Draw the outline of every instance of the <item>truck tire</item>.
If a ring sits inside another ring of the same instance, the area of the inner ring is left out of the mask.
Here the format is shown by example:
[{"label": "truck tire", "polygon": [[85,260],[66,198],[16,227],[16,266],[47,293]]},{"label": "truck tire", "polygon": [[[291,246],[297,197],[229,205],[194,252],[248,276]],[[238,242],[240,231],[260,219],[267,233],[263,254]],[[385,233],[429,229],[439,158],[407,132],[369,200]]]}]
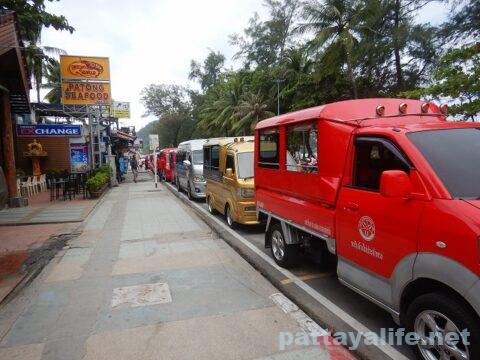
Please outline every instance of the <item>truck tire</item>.
[{"label": "truck tire", "polygon": [[191,185],[189,181],[187,184],[187,195],[189,200],[192,201],[194,200],[191,189]]},{"label": "truck tire", "polygon": [[217,212],[214,207],[213,205],[211,196],[208,196],[207,199],[207,204],[208,210],[210,214],[215,215]]},{"label": "truck tire", "polygon": [[280,223],[275,223],[270,226],[269,233],[271,248],[272,255],[275,261],[278,265],[282,267],[287,268],[291,267],[296,264],[299,254],[299,245],[290,245],[286,244],[284,234]]},{"label": "truck tire", "polygon": [[[477,315],[467,308],[465,304],[455,298],[454,296],[441,293],[430,293],[418,297],[409,305],[406,315],[406,323],[408,331],[416,333],[421,338],[428,338],[430,333],[444,335],[447,333],[458,333],[460,340],[456,345],[446,343],[434,345],[421,346],[420,344],[414,346],[414,350],[418,358],[431,360],[438,359],[480,359],[480,325]],[[464,329],[468,329],[469,333],[467,340],[468,344],[463,344],[460,332]]]},{"label": "truck tire", "polygon": [[234,229],[236,228],[236,224],[234,220],[233,219],[232,211],[229,205],[227,204],[225,208],[225,219],[227,223],[230,228]]}]

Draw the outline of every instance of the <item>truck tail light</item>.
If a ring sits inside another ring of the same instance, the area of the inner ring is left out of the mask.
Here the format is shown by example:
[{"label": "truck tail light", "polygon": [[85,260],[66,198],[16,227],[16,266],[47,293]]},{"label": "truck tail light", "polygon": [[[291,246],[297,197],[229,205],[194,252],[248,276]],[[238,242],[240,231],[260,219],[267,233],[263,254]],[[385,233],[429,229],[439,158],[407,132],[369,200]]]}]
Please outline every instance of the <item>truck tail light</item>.
[{"label": "truck tail light", "polygon": [[399,106],[399,111],[401,114],[405,114],[407,112],[408,106],[406,103],[401,103]]},{"label": "truck tail light", "polygon": [[383,116],[385,113],[385,107],[386,106],[380,105],[376,107],[376,114],[379,116]]},{"label": "truck tail light", "polygon": [[440,110],[442,114],[447,115],[448,113],[448,105],[444,104],[443,103],[440,107]]},{"label": "truck tail light", "polygon": [[423,103],[421,106],[421,112],[424,113],[428,113],[429,107],[430,109],[430,104],[428,103]]}]

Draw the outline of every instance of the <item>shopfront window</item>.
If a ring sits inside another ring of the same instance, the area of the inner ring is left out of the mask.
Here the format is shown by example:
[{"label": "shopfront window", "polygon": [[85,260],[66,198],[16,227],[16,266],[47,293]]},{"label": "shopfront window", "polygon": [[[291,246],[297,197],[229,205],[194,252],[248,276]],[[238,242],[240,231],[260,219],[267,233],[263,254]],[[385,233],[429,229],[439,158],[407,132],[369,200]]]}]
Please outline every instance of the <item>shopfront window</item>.
[{"label": "shopfront window", "polygon": [[266,130],[260,131],[259,136],[259,155],[258,166],[262,167],[279,169],[279,134],[277,129],[272,130]]},{"label": "shopfront window", "polygon": [[317,156],[318,133],[316,124],[312,122],[302,124],[291,126],[287,128],[287,143],[286,166],[287,170],[290,171],[308,173],[318,173]]}]

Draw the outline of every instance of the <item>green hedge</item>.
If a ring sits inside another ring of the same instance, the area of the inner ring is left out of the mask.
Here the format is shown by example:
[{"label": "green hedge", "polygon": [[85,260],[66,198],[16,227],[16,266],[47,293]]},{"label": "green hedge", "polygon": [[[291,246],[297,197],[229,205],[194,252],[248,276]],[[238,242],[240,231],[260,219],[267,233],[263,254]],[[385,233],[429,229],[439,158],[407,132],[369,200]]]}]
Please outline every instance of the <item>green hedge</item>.
[{"label": "green hedge", "polygon": [[86,185],[87,188],[90,193],[98,191],[106,184],[110,181],[111,173],[109,165],[104,165],[104,166],[97,168],[92,171],[93,176],[89,179],[87,180]]}]

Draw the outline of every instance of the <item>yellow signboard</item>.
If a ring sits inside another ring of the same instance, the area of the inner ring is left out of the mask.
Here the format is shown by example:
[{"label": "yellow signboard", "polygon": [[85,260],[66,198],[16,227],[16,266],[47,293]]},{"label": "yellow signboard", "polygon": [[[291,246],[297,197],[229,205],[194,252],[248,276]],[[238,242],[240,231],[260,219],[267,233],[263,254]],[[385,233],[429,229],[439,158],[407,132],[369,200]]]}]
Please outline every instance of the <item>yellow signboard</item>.
[{"label": "yellow signboard", "polygon": [[88,82],[67,82],[69,83],[62,82],[62,103],[65,104],[88,105],[95,104],[110,104],[111,100],[110,83]]},{"label": "yellow signboard", "polygon": [[61,55],[60,58],[62,81],[69,80],[81,80],[104,81],[109,81],[110,77],[109,58],[103,57],[87,57],[79,56]]},{"label": "yellow signboard", "polygon": [[117,118],[130,118],[130,103],[128,102],[121,102],[113,101],[111,105],[111,116]]}]

